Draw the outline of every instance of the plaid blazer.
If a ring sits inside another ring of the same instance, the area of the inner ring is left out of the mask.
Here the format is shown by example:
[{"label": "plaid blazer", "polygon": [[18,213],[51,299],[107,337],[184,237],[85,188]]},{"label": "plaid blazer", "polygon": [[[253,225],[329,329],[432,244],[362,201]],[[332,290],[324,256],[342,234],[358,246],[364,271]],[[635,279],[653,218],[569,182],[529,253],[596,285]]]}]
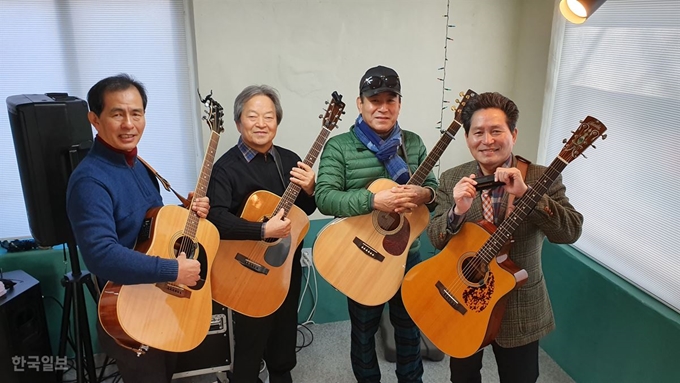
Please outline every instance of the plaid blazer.
[{"label": "plaid blazer", "polygon": [[[570,203],[565,193],[566,189],[560,174],[553,184],[538,202],[534,209],[519,226],[513,234],[514,241],[509,256],[514,263],[528,272],[528,280],[525,285],[509,294],[507,307],[496,342],[503,347],[517,347],[536,341],[554,329],[555,324],[550,301],[542,272],[541,259],[541,251],[544,238],[554,243],[573,243],[578,239],[581,233],[583,217]],[[477,172],[477,161],[471,161],[448,170],[441,174],[436,199],[438,203],[426,233],[435,248],[442,249],[454,235],[447,231],[448,213],[453,204],[453,188],[461,178]],[[465,216],[465,222],[476,222],[483,219],[483,211],[479,192]],[[545,172],[546,167],[530,163],[527,171],[525,183],[532,185]],[[504,193],[499,214],[505,215],[507,207],[508,194]],[[513,158],[513,166],[516,166],[516,158]]]}]

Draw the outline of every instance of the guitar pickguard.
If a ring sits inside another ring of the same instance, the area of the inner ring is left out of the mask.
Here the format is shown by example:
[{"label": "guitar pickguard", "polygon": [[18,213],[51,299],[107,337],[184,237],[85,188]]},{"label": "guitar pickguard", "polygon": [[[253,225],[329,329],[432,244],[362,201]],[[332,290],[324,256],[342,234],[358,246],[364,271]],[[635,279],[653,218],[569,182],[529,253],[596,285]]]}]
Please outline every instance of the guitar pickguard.
[{"label": "guitar pickguard", "polygon": [[468,308],[476,312],[483,312],[489,305],[495,289],[495,280],[493,272],[489,272],[484,284],[479,287],[469,287],[463,291],[462,296],[465,303]]},{"label": "guitar pickguard", "polygon": [[393,234],[386,235],[383,241],[383,248],[389,253],[396,256],[402,255],[406,249],[406,247],[409,243],[410,235],[411,233],[409,221],[404,216],[403,222],[399,231]]},{"label": "guitar pickguard", "polygon": [[285,262],[287,257],[290,250],[291,242],[291,235],[281,239],[275,245],[268,247],[265,253],[264,258],[266,262],[270,265],[274,267],[278,267],[282,266]]}]

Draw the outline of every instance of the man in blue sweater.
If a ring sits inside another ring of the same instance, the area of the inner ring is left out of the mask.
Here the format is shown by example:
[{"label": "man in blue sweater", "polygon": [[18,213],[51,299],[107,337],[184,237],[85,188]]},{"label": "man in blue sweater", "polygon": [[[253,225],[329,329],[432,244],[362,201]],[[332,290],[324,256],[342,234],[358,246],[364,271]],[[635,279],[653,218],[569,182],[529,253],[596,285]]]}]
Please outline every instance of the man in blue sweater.
[{"label": "man in blue sweater", "polygon": [[[133,284],[171,282],[193,286],[199,279],[200,263],[182,253],[175,259],[166,259],[141,253],[133,249],[147,210],[163,205],[157,181],[149,171],[137,158],[137,147],[145,128],[146,91],[143,85],[126,74],[121,74],[100,80],[88,91],[89,120],[98,132],[92,149],[70,176],[67,192],[67,211],[80,252],[89,271],[98,277],[99,288],[108,280],[121,284]],[[102,328],[97,321],[99,342],[103,350],[111,357],[115,358],[121,375],[126,383],[142,382],[149,383],[170,383],[175,366],[177,354],[151,349],[141,358],[131,351],[118,345]],[[193,201],[192,209],[203,219],[208,215],[209,202],[206,196]]]}]

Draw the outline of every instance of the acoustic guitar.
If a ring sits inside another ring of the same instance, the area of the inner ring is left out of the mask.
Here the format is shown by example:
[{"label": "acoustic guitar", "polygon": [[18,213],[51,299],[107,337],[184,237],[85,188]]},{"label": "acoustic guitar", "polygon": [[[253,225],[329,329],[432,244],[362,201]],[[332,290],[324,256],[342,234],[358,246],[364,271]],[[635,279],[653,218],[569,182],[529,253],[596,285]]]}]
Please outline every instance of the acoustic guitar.
[{"label": "acoustic guitar", "polygon": [[405,277],[402,286],[402,296],[405,307],[416,324],[435,346],[448,355],[458,358],[468,357],[493,341],[498,333],[509,293],[526,283],[529,274],[518,267],[508,258],[511,235],[530,213],[564,168],[606,131],[606,127],[597,119],[587,116],[557,157],[524,196],[518,200],[513,211],[497,228],[489,222],[484,220],[477,223],[466,222],[440,253],[412,268]]},{"label": "acoustic guitar", "polygon": [[[412,243],[422,232],[429,222],[429,212],[426,206],[422,205],[412,211],[404,213],[389,213],[376,210],[368,214],[358,216],[339,218],[332,221],[319,232],[313,247],[313,260],[319,274],[331,285],[356,302],[369,306],[376,306],[389,300],[398,290],[404,276],[407,254]],[[453,121],[441,137],[433,149],[407,182],[408,185],[421,185],[462,125],[460,117],[464,106],[470,98],[477,94],[469,89],[458,102]],[[399,184],[389,179],[377,179],[369,185],[368,190],[374,193],[390,189]]]},{"label": "acoustic guitar", "polygon": [[[291,231],[288,237],[278,239],[252,240],[222,240],[212,270],[213,275],[212,294],[215,301],[244,315],[252,317],[264,317],[276,311],[284,301],[289,289],[294,253],[309,229],[309,219],[306,213],[294,204],[301,189],[298,185],[290,182],[282,197],[265,190],[257,191],[250,195],[241,214],[241,218],[253,222],[263,222],[275,215],[279,210],[284,209],[284,216],[291,220]],[[340,94],[334,92],[322,119],[322,129],[304,160],[305,164],[312,166],[316,160],[331,132],[337,125],[345,106]]]},{"label": "acoustic guitar", "polygon": [[[181,352],[191,350],[200,344],[208,333],[212,317],[210,269],[219,245],[219,234],[215,226],[204,218],[199,218],[194,211],[176,205],[168,205],[148,210],[134,250],[150,255],[173,260],[182,251],[189,258],[198,260],[201,266],[199,283],[191,287],[173,282],[149,284],[123,285],[108,281],[102,292],[98,307],[99,319],[104,330],[122,346],[142,355],[150,347],[164,351]],[[211,135],[193,198],[205,197],[220,134],[223,130],[223,110],[220,104],[211,98],[212,94],[201,100],[208,109],[208,116],[203,117],[211,129]]]}]

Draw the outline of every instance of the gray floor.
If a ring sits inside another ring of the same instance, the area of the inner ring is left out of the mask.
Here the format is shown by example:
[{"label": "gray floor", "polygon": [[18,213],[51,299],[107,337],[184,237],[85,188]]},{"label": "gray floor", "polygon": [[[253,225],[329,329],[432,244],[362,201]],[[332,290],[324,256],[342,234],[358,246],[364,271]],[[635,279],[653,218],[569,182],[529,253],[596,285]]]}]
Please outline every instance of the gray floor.
[{"label": "gray floor", "polygon": [[[309,347],[305,348],[298,353],[298,365],[293,371],[294,382],[302,383],[314,383],[318,382],[331,383],[346,383],[355,381],[351,370],[349,357],[350,341],[350,326],[349,321],[327,324],[315,325],[311,328],[314,334],[314,342]],[[541,349],[539,358],[540,368],[540,377],[538,382],[545,383],[574,383],[572,379]],[[448,356],[441,361],[435,362],[424,359],[424,373],[423,382],[428,383],[444,383],[449,381]],[[485,349],[482,375],[484,383],[494,383],[499,382],[493,352]],[[385,360],[382,347],[378,347],[378,354],[382,376],[382,383],[397,383],[394,364]],[[377,344],[382,345],[379,331]]]},{"label": "gray floor", "polygon": [[[293,372],[293,380],[297,383],[349,383],[355,381],[351,370],[349,357],[350,339],[350,328],[349,321],[309,326],[314,336],[313,343],[298,353],[298,363]],[[572,379],[541,349],[539,354],[540,372],[539,383],[574,383]],[[424,360],[424,383],[449,383],[448,357],[441,361]],[[380,366],[382,373],[382,383],[397,383],[394,371],[394,364],[385,360],[379,331],[377,341]],[[482,375],[484,383],[499,383],[493,353],[490,349],[485,350]],[[224,373],[211,374],[175,379],[172,383],[206,383],[225,382],[226,378]],[[107,369],[106,375],[116,370],[114,366]],[[115,380],[111,378],[105,381],[111,383]]]}]

